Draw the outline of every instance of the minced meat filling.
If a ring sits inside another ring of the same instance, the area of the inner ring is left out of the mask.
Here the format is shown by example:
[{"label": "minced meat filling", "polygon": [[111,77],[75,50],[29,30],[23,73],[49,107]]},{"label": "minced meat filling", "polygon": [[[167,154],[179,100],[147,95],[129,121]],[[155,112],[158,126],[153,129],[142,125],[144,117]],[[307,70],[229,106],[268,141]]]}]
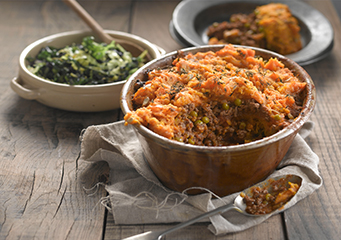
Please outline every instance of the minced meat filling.
[{"label": "minced meat filling", "polygon": [[240,13],[232,15],[228,23],[226,20],[220,23],[215,23],[209,26],[207,33],[209,37],[209,44],[234,44],[258,47],[268,49],[284,55],[299,51],[302,47],[300,32],[300,27],[296,18],[292,15],[288,6],[281,3],[272,3],[257,7],[251,14],[244,14]]},{"label": "minced meat filling", "polygon": [[247,195],[243,192],[240,194],[246,206],[245,211],[250,214],[257,215],[269,214],[278,209],[284,206],[298,191],[302,183],[297,183],[287,182],[287,178],[293,175],[289,175],[285,178],[281,178],[277,180],[269,179],[270,184],[263,187],[258,186],[250,188],[250,193]]},{"label": "minced meat filling", "polygon": [[256,57],[254,50],[227,45],[217,52],[201,52],[184,56],[179,55],[173,62],[172,66],[166,69],[158,69],[148,72],[148,79],[142,84],[140,83],[133,97],[133,101],[135,110],[126,114],[124,118],[127,124],[141,124],[155,132],[167,138],[190,144],[210,146],[223,146],[247,143],[273,134],[290,124],[300,113],[306,83],[300,82],[298,78],[277,59],[264,60]]}]

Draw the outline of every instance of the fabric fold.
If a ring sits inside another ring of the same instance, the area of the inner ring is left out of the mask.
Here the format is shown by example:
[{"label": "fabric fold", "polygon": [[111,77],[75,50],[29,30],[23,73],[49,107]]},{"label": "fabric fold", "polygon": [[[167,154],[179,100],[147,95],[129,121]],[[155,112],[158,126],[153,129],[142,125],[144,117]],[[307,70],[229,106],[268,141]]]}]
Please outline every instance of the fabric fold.
[{"label": "fabric fold", "polygon": [[[232,203],[234,199],[239,193],[232,194],[222,198],[216,197],[209,191],[202,194],[193,196],[166,189],[150,169],[143,156],[142,149],[132,126],[124,126],[124,121],[109,124],[91,126],[84,130],[81,136],[81,160],[91,162],[104,161],[108,162],[110,173],[109,181],[106,185],[110,205],[106,206],[112,212],[116,224],[143,224],[180,222],[185,221],[205,212],[228,203]],[[311,194],[321,186],[323,182],[318,169],[319,159],[304,140],[309,134],[313,127],[313,122],[308,122],[302,128],[300,132],[295,138],[288,152],[276,170],[270,177],[280,176],[286,174],[295,174],[303,178],[301,188],[291,201],[287,204],[284,211]],[[247,217],[235,211],[231,211],[223,214],[214,216],[202,221],[211,222],[208,228],[213,234],[218,235],[241,231],[261,223],[274,214],[281,211],[277,211],[270,215],[258,217]]]}]

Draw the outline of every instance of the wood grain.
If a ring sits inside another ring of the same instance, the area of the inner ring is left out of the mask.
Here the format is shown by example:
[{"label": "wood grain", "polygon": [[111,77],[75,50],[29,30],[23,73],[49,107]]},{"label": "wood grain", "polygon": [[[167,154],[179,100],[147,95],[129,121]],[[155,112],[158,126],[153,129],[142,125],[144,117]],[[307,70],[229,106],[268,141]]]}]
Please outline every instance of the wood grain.
[{"label": "wood grain", "polygon": [[[2,56],[0,60],[1,69],[0,82],[0,131],[1,135],[0,150],[0,239],[102,239],[104,226],[105,209],[100,203],[100,199],[107,194],[103,187],[99,187],[95,195],[89,196],[83,187],[89,188],[100,179],[103,179],[103,174],[106,170],[105,166],[93,166],[85,162],[79,161],[80,147],[79,137],[82,130],[90,125],[116,121],[120,116],[120,111],[113,111],[95,114],[75,113],[49,108],[39,103],[22,99],[15,94],[9,87],[10,80],[17,75],[19,54],[28,44],[44,36],[60,32],[87,28],[79,18],[60,1],[0,1],[0,30],[1,34],[0,43]],[[107,2],[103,4],[85,1],[86,7],[97,9],[100,16],[110,15],[112,21],[117,23],[116,29],[127,30],[128,26],[130,3],[126,2],[119,3],[121,13],[113,17],[109,7],[112,3]],[[87,172],[90,167],[92,175],[88,174],[84,177],[83,172]],[[12,20],[8,26],[8,19]],[[112,28],[116,25],[111,23]]]},{"label": "wood grain", "polygon": [[172,13],[174,9],[180,1],[167,1],[163,0],[161,1],[136,1],[134,5],[133,11],[132,26],[132,33],[142,37],[159,46],[167,52],[175,51],[183,47],[173,39],[169,31],[169,24],[172,18]]},{"label": "wood grain", "polygon": [[[263,239],[276,239],[280,240],[285,239],[285,233],[283,232],[281,215],[277,215],[272,217],[268,220],[261,224],[256,228],[252,228],[239,233],[228,234],[223,236],[214,236],[207,228],[209,223],[198,223],[177,231],[168,235],[166,235],[166,239],[170,239],[174,240],[179,239],[193,240],[204,239],[217,239],[221,240],[226,239],[248,239],[252,240]],[[108,219],[107,226],[105,234],[105,240],[116,240],[135,235],[143,232],[163,230],[174,226],[173,224],[155,225],[115,225],[112,215],[108,214]]]},{"label": "wood grain", "polygon": [[[340,164],[341,154],[340,136],[341,130],[341,125],[339,120],[341,117],[341,112],[337,110],[341,108],[340,94],[341,86],[340,78],[341,74],[340,64],[341,65],[340,47],[341,39],[340,31],[335,31],[334,44],[333,50],[328,57],[316,63],[304,67],[314,81],[317,92],[317,104],[311,119],[315,124],[314,130],[307,140],[314,152],[319,156],[320,160],[319,168],[324,181],[323,186],[309,197],[298,204],[298,206],[285,212],[285,221],[289,239],[314,239],[319,240],[326,239],[339,239],[341,234],[340,222],[341,220],[341,189],[340,178],[341,168]],[[341,29],[340,21],[332,3],[328,1],[308,1],[309,4],[317,9],[325,15],[330,21],[334,30]]]},{"label": "wood grain", "polygon": [[[88,29],[79,17],[61,1],[27,0],[0,1],[0,73],[0,239],[118,239],[145,231],[168,228],[174,224],[144,225],[116,225],[112,215],[99,202],[107,194],[103,186],[92,189],[95,183],[105,181],[108,174],[108,167],[104,162],[92,164],[79,160],[80,152],[79,136],[86,126],[113,122],[122,119],[122,112],[118,110],[99,113],[78,113],[49,108],[37,102],[22,99],[10,89],[9,81],[18,74],[18,59],[21,52],[28,44],[42,37],[64,31]],[[334,48],[330,55],[321,61],[304,67],[315,83],[317,92],[317,104],[311,119],[316,125],[312,133],[306,141],[320,158],[319,168],[325,184],[320,189],[282,214],[274,216],[257,226],[242,232],[216,237],[207,230],[208,223],[199,223],[167,236],[167,239],[336,239],[340,239],[341,233],[341,122],[341,79],[341,27],[340,20],[330,0],[306,0],[306,2],[320,11],[329,19],[335,31]],[[125,31],[141,36],[170,52],[183,47],[170,37],[169,24],[171,15],[179,0],[138,1],[120,0],[78,0],[81,5],[106,29]]]}]

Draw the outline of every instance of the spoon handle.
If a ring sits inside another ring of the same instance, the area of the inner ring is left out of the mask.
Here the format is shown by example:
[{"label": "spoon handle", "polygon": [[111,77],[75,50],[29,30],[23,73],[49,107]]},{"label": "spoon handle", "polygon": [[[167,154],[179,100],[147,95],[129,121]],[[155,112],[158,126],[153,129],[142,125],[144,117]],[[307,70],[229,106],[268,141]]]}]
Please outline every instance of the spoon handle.
[{"label": "spoon handle", "polygon": [[92,17],[76,0],[63,0],[63,2],[73,9],[93,31],[97,33],[101,40],[106,43],[109,44],[113,39],[110,35],[106,34],[103,29]]},{"label": "spoon handle", "polygon": [[205,213],[198,216],[194,218],[176,225],[176,226],[173,227],[166,230],[159,235],[158,239],[160,239],[165,235],[172,232],[188,226],[193,224],[203,219],[213,216],[217,214],[221,214],[230,210],[234,209],[240,211],[234,204],[227,204]]}]

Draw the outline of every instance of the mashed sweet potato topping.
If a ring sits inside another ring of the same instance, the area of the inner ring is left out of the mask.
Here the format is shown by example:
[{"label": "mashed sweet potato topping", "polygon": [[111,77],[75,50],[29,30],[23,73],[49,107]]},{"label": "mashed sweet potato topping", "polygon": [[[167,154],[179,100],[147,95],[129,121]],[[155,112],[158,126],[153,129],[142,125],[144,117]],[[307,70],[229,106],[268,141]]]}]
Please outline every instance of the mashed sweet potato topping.
[{"label": "mashed sweet potato topping", "polygon": [[283,63],[273,58],[265,61],[261,58],[255,57],[255,50],[235,47],[231,45],[227,45],[216,53],[211,51],[185,55],[180,52],[178,56],[170,67],[166,69],[156,69],[148,72],[148,79],[141,84],[133,96],[134,111],[127,113],[124,118],[127,124],[141,124],[158,134],[170,139],[191,144],[211,146],[223,146],[247,143],[273,134],[291,123],[300,113],[303,102],[306,83],[300,81]]},{"label": "mashed sweet potato topping", "polygon": [[302,47],[300,32],[300,27],[296,18],[292,15],[288,6],[281,3],[270,3],[270,4],[259,6],[250,14],[245,14],[239,13],[231,15],[230,20],[219,23],[214,23],[208,28],[209,44],[225,44],[227,43],[265,48],[279,53],[285,55],[299,51]]}]

